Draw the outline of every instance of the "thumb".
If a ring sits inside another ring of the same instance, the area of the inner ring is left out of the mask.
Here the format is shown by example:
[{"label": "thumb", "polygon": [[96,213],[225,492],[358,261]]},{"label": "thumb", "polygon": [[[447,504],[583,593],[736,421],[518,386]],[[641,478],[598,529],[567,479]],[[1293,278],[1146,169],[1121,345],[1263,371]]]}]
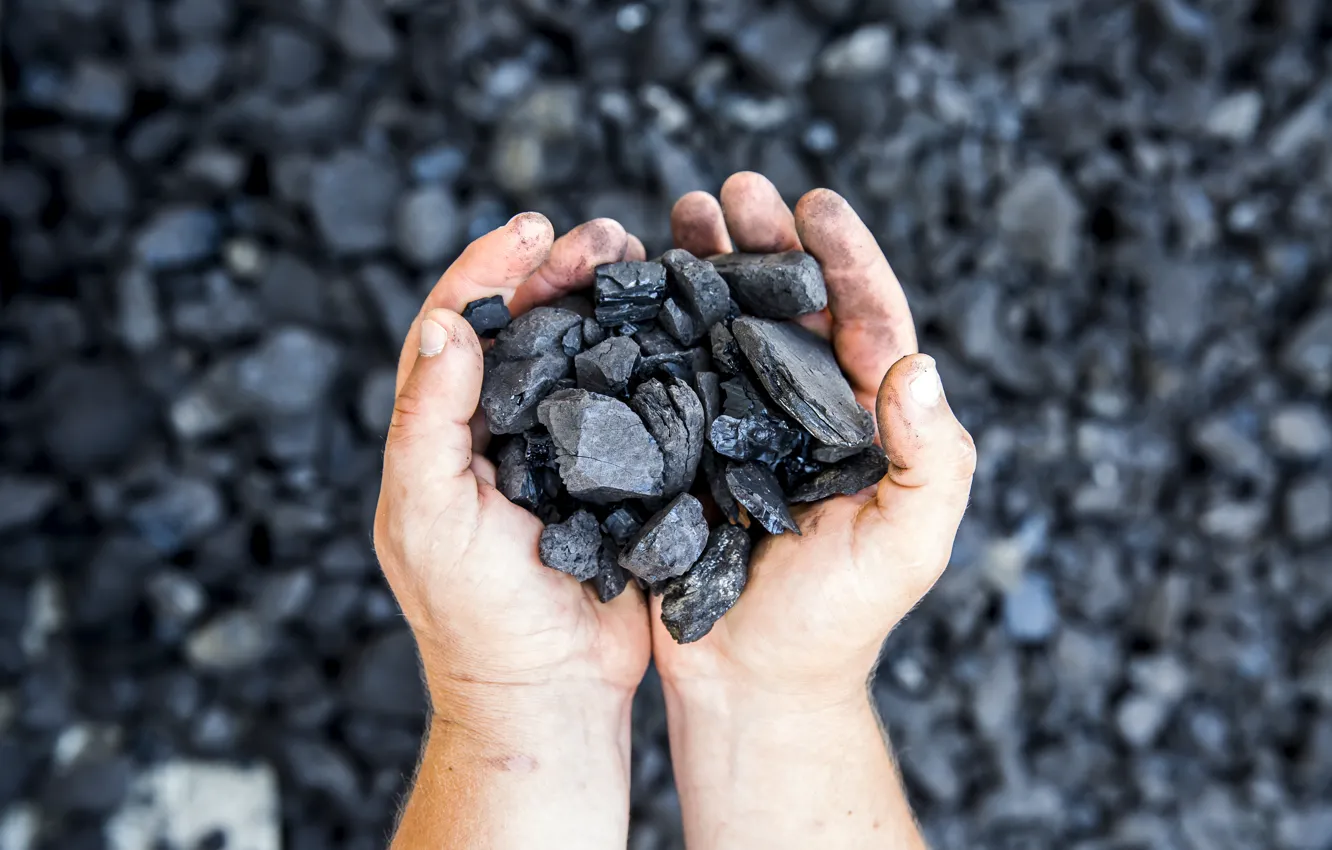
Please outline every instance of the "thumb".
[{"label": "thumb", "polygon": [[916,353],[899,359],[888,371],[877,396],[877,416],[883,447],[890,463],[888,473],[880,483],[875,497],[863,506],[857,520],[857,539],[871,547],[869,566],[892,565],[894,583],[901,593],[911,596],[904,605],[911,606],[930,589],[948,563],[956,532],[968,502],[976,461],[974,440],[956,419],[946,399],[933,357]]},{"label": "thumb", "polygon": [[469,423],[478,406],[483,374],[483,360],[479,341],[468,323],[451,310],[439,308],[428,311],[421,323],[419,354],[398,393],[388,433],[385,454],[386,466],[395,465],[411,475],[427,474],[436,479],[452,480],[464,474],[471,465],[473,444]]}]

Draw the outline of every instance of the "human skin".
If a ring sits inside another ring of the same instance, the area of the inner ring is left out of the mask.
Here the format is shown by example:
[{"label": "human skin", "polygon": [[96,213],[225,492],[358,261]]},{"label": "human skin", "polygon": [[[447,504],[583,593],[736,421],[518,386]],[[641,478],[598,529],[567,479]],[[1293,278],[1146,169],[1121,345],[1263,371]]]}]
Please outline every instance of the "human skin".
[{"label": "human skin", "polygon": [[695,644],[677,645],[659,621],[660,601],[653,600],[653,653],[665,691],[673,761],[689,850],[733,848],[924,848],[867,687],[884,638],[933,585],[947,564],[956,531],[967,503],[975,462],[974,442],[950,411],[932,358],[918,353],[915,330],[902,288],[868,229],[842,197],[824,189],[804,195],[792,214],[770,182],[755,173],[739,173],[723,184],[719,200],[698,191],[679,200],[672,213],[676,244],[701,257],[729,251],[773,252],[802,248],[820,260],[829,289],[829,309],[800,321],[829,340],[862,405],[873,412],[891,469],[876,488],[804,507],[796,513],[803,535],[769,536],[754,550],[747,587],[732,610]]}]

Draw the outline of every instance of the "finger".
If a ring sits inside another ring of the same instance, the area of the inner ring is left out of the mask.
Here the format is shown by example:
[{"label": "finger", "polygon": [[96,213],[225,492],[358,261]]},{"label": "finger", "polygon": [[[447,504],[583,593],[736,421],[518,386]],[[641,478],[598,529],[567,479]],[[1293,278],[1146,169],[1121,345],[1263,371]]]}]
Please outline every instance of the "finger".
[{"label": "finger", "polygon": [[732,252],[734,249],[728,234],[722,209],[716,198],[707,192],[693,191],[683,196],[676,202],[671,214],[671,227],[674,244],[699,257]]},{"label": "finger", "polygon": [[904,356],[917,352],[916,334],[905,295],[895,275],[868,228],[845,200],[831,190],[819,189],[806,194],[796,205],[795,223],[804,248],[820,262],[827,284],[832,322],[831,335],[838,358],[863,404],[870,408],[887,369]]},{"label": "finger", "polygon": [[727,229],[738,251],[754,253],[776,253],[799,249],[801,245],[792,213],[773,184],[765,177],[754,172],[739,172],[728,178],[721,188],[720,200]]},{"label": "finger", "polygon": [[402,480],[420,480],[422,475],[428,476],[432,486],[445,486],[466,476],[471,470],[473,459],[473,440],[469,423],[478,406],[483,376],[482,354],[479,341],[469,324],[456,313],[439,307],[430,311],[421,322],[419,355],[397,394],[385,449],[385,464],[409,469],[411,474]]},{"label": "finger", "polygon": [[628,243],[628,235],[619,223],[609,218],[598,218],[579,225],[555,241],[545,262],[517,290],[509,305],[511,313],[516,316],[536,306],[548,303],[572,291],[591,284],[596,266],[619,261],[625,256]]},{"label": "finger", "polygon": [[966,507],[976,463],[974,441],[954,416],[943,392],[934,360],[927,355],[915,354],[900,359],[888,372],[878,396],[878,422],[883,446],[889,461],[889,471],[878,486],[876,495],[862,506],[856,522],[856,547],[870,547],[868,552],[858,551],[859,562],[868,565],[891,563],[906,572],[893,574],[893,582],[908,598],[899,600],[909,607],[932,586],[946,565],[956,532]]},{"label": "finger", "polygon": [[401,388],[416,360],[419,348],[422,317],[431,310],[441,308],[460,313],[467,304],[477,299],[500,294],[509,302],[516,289],[545,262],[551,250],[554,229],[543,214],[530,212],[517,215],[505,225],[473,241],[441,277],[427,297],[420,313],[410,329],[400,356],[396,387]]},{"label": "finger", "polygon": [[640,239],[632,234],[629,234],[623,259],[627,261],[645,261],[647,257],[646,248]]}]

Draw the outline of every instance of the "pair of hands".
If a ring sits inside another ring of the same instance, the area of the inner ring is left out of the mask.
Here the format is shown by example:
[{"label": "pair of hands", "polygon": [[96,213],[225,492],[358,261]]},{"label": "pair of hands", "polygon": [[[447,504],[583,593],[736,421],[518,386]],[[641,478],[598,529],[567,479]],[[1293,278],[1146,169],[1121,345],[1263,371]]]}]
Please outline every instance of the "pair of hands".
[{"label": "pair of hands", "polygon": [[527,212],[471,244],[431,291],[402,351],[374,538],[384,572],[418,641],[436,713],[453,712],[463,727],[469,717],[542,711],[570,699],[625,704],[654,657],[668,695],[697,692],[765,695],[812,709],[865,699],[865,685],[885,636],[931,587],[945,567],[969,493],[975,455],[973,442],[949,409],[932,359],[917,352],[916,334],[903,291],[869,230],[840,195],[817,189],[802,198],[792,214],[770,182],[755,173],[737,173],[725,183],[718,199],[698,191],[680,199],[670,217],[676,245],[702,257],[730,251],[773,252],[802,248],[821,262],[829,292],[829,310],[801,318],[801,323],[830,340],[861,405],[874,413],[891,469],[875,491],[831,499],[796,513],[804,535],[769,536],[754,550],[748,586],[733,609],[696,644],[676,645],[659,621],[659,600],[647,600],[633,584],[609,605],[598,602],[595,592],[538,561],[539,519],[507,501],[495,488],[496,468],[482,454],[488,435],[477,414],[484,366],[481,345],[458,311],[477,298],[501,294],[515,315],[591,283],[595,266],[623,259],[646,259],[642,243],[608,218],[587,222],[557,240],[544,216]]}]

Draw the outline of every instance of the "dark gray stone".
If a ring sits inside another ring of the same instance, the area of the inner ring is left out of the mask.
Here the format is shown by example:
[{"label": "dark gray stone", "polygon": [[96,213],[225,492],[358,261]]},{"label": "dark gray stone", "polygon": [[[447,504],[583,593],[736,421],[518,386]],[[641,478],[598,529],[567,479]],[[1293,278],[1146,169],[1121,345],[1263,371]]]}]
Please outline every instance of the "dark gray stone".
[{"label": "dark gray stone", "polygon": [[645,523],[624,548],[619,557],[619,564],[638,578],[651,584],[681,575],[691,567],[703,552],[708,539],[708,530],[701,503],[691,495],[683,493]]},{"label": "dark gray stone", "polygon": [[596,322],[595,318],[585,318],[583,321],[583,338],[585,348],[589,349],[593,348],[603,342],[607,337],[606,329]]},{"label": "dark gray stone", "polygon": [[780,534],[790,531],[800,534],[800,529],[790,512],[780,486],[774,474],[765,466],[755,463],[735,464],[727,464],[725,475],[727,486],[735,501],[747,511],[749,515],[771,534]]},{"label": "dark gray stone", "polygon": [[207,208],[190,206],[168,206],[155,214],[139,232],[134,242],[135,255],[141,263],[152,269],[173,269],[198,263],[215,255],[219,246],[221,231],[217,215]]},{"label": "dark gray stone", "polygon": [[681,379],[675,378],[666,385],[656,379],[645,380],[633,393],[630,404],[639,415],[659,447],[663,457],[663,497],[668,498],[691,488],[704,445],[703,408],[696,394]]},{"label": "dark gray stone", "polygon": [[625,395],[639,359],[639,345],[628,337],[616,336],[607,339],[575,357],[574,364],[579,388],[604,395],[615,396]]},{"label": "dark gray stone", "polygon": [[702,404],[704,412],[704,427],[705,433],[709,432],[713,421],[721,414],[722,406],[721,382],[720,377],[716,372],[706,371],[700,371],[695,374],[693,386]]},{"label": "dark gray stone", "polygon": [[362,151],[348,149],[340,151],[328,159],[316,165],[311,178],[309,201],[316,226],[326,245],[336,254],[345,255],[363,254],[387,248],[391,241],[391,227],[395,204],[400,191],[400,180],[396,169],[389,162]]},{"label": "dark gray stone", "polygon": [[131,103],[130,79],[121,68],[95,59],[85,59],[77,64],[67,79],[59,103],[68,115],[77,118],[112,123],[120,121],[128,114]]},{"label": "dark gray stone", "polygon": [[1049,579],[1043,575],[1029,573],[1024,575],[1020,583],[1005,595],[1003,607],[1003,620],[1005,628],[1013,639],[1022,643],[1042,643],[1052,635],[1059,622],[1059,616]]},{"label": "dark gray stone", "polygon": [[622,499],[654,497],[662,494],[663,454],[639,417],[622,401],[582,390],[564,390],[551,394],[538,407],[538,417],[554,439],[560,476],[570,495],[588,502],[604,504]]},{"label": "dark gray stone", "polygon": [[668,270],[668,288],[674,299],[693,320],[695,333],[691,338],[680,341],[692,344],[727,315],[730,301],[730,291],[726,282],[709,261],[700,259],[683,249],[671,249],[661,256],[661,262]]},{"label": "dark gray stone", "polygon": [[773,463],[790,454],[800,443],[800,433],[781,420],[761,415],[741,418],[723,415],[714,420],[708,432],[708,442],[717,453],[736,460]]},{"label": "dark gray stone", "polygon": [[1327,537],[1332,531],[1332,483],[1326,475],[1310,474],[1296,479],[1290,484],[1285,496],[1285,528],[1291,538],[1302,543],[1311,543]]},{"label": "dark gray stone", "polygon": [[624,261],[600,266],[596,269],[594,286],[596,302],[595,318],[602,326],[611,327],[630,322],[642,322],[653,319],[657,316],[666,294],[666,268],[659,263],[638,261]]},{"label": "dark gray stone", "polygon": [[707,481],[714,503],[730,523],[739,524],[741,520],[739,506],[731,493],[725,476],[727,461],[711,449],[705,449],[701,463],[701,467]]},{"label": "dark gray stone", "polygon": [[688,344],[694,341],[698,334],[698,329],[694,319],[681,308],[674,299],[668,297],[664,303],[659,318],[662,326],[670,335],[683,344]]},{"label": "dark gray stone", "polygon": [[240,358],[236,370],[237,388],[253,408],[262,413],[276,415],[301,413],[312,409],[324,399],[340,369],[341,357],[339,349],[325,338],[302,327],[285,327],[273,331],[255,348]]},{"label": "dark gray stone", "polygon": [[536,426],[538,406],[556,387],[557,382],[569,373],[570,359],[562,354],[549,354],[532,359],[491,363],[487,366],[483,380],[481,404],[486,414],[488,427],[492,434],[515,434]]},{"label": "dark gray stone", "polygon": [[823,41],[820,28],[815,26],[792,5],[780,5],[756,18],[749,19],[733,33],[732,47],[748,69],[771,87],[780,91],[792,90],[808,82],[813,72],[814,62]]},{"label": "dark gray stone", "polygon": [[1305,318],[1287,339],[1281,351],[1280,358],[1281,365],[1292,375],[1302,380],[1314,391],[1324,393],[1332,389],[1332,308],[1325,308]]},{"label": "dark gray stone", "polygon": [[578,510],[566,522],[547,524],[540,537],[539,552],[542,563],[551,568],[566,573],[581,581],[591,579],[599,574],[603,538],[598,521],[592,514],[584,510]]},{"label": "dark gray stone", "polygon": [[499,361],[522,360],[549,355],[571,356],[565,348],[566,338],[572,329],[581,328],[582,318],[576,312],[556,307],[537,307],[515,318],[498,335],[489,356]]},{"label": "dark gray stone", "polygon": [[122,371],[112,368],[110,363],[91,363],[73,360],[48,375],[39,406],[43,417],[39,437],[53,463],[61,470],[75,477],[122,462],[132,447],[145,437],[149,415],[142,392]]},{"label": "dark gray stone", "polygon": [[171,555],[196,542],[221,523],[225,516],[225,505],[221,494],[211,481],[196,477],[170,478],[149,495],[129,508],[127,518],[130,526],[136,530],[140,537],[161,553]]},{"label": "dark gray stone", "polygon": [[732,330],[739,346],[770,397],[817,439],[826,445],[843,446],[870,445],[874,435],[874,422],[869,413],[859,405],[828,344],[810,332],[796,325],[743,317],[733,323]]},{"label": "dark gray stone", "polygon": [[629,573],[619,566],[617,558],[617,546],[608,536],[602,540],[598,563],[598,570],[593,579],[599,600],[603,603],[611,602],[624,591],[629,581]]},{"label": "dark gray stone", "polygon": [[872,445],[855,455],[820,471],[811,478],[803,481],[792,490],[788,500],[794,503],[813,502],[839,495],[851,495],[876,484],[888,473],[888,461],[882,449]]},{"label": "dark gray stone", "polygon": [[207,672],[222,672],[239,670],[260,663],[272,650],[276,637],[271,627],[264,619],[245,609],[236,609],[217,616],[190,635],[185,648],[188,659],[195,668]]},{"label": "dark gray stone", "polygon": [[419,722],[425,718],[427,710],[424,686],[414,638],[405,627],[375,637],[365,645],[344,676],[343,685],[348,703],[356,711]]},{"label": "dark gray stone", "polygon": [[827,306],[827,290],[821,269],[813,257],[800,250],[776,254],[755,254],[733,253],[710,258],[713,266],[729,286],[730,292],[746,313],[763,318],[787,319],[822,310]]},{"label": "dark gray stone", "polygon": [[325,64],[324,51],[318,42],[305,33],[291,27],[280,24],[271,24],[262,28],[258,36],[258,63],[265,85],[282,92],[291,92],[310,86],[320,74]]},{"label": "dark gray stone", "polygon": [[741,374],[742,368],[742,355],[731,331],[725,323],[718,323],[709,330],[712,359],[721,373],[728,376],[735,376]]},{"label": "dark gray stone", "polygon": [[458,250],[462,223],[452,194],[442,186],[424,186],[407,193],[398,204],[395,221],[395,236],[397,248],[404,259],[420,268],[434,268],[452,256]]},{"label": "dark gray stone", "polygon": [[61,491],[56,481],[44,478],[6,473],[0,473],[0,532],[13,530],[40,520],[54,504]]},{"label": "dark gray stone", "polygon": [[611,512],[603,523],[603,527],[607,533],[617,546],[624,546],[628,541],[641,527],[642,522],[635,513],[628,508],[622,506]]},{"label": "dark gray stone", "polygon": [[715,624],[737,601],[747,582],[750,553],[750,540],[743,530],[731,525],[723,525],[712,531],[701,557],[686,573],[665,583],[662,604],[662,621],[674,640],[682,644],[697,641],[708,633]]},{"label": "dark gray stone", "polygon": [[393,59],[397,52],[397,39],[384,10],[383,4],[365,0],[340,0],[338,13],[333,26],[334,35],[346,54],[353,59],[375,62],[383,62]]},{"label": "dark gray stone", "polygon": [[471,326],[479,338],[492,338],[509,325],[511,320],[511,315],[501,296],[497,295],[468,302],[461,315]]}]

